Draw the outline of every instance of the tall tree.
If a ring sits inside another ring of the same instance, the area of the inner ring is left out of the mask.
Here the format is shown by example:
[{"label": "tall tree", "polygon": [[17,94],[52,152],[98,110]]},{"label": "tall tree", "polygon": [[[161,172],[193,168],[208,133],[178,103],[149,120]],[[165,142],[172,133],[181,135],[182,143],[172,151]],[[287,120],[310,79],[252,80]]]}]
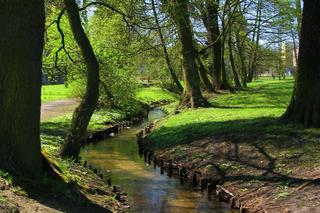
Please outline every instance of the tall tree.
[{"label": "tall tree", "polygon": [[164,0],[163,1],[168,9],[169,9],[169,13],[173,19],[176,25],[179,38],[182,48],[182,57],[183,71],[185,86],[180,105],[189,107],[194,108],[208,105],[208,103],[202,95],[200,87],[200,80],[197,66],[196,61],[197,53],[194,46],[193,40],[192,27],[189,15],[188,7],[189,1],[183,0],[174,0],[170,1]]},{"label": "tall tree", "polygon": [[252,43],[253,41],[254,45],[252,53],[252,58],[249,60],[251,60],[249,64],[250,65],[249,69],[248,78],[248,82],[252,82],[254,75],[256,75],[257,62],[258,58],[259,46],[261,30],[261,26],[262,6],[262,0],[258,0],[257,4],[255,20],[254,26],[254,30],[252,38]]},{"label": "tall tree", "polygon": [[152,8],[157,29],[161,44],[165,58],[171,77],[174,82],[176,86],[178,91],[181,93],[183,92],[183,88],[175,72],[168,53],[165,41],[162,31],[159,21],[157,11],[156,9],[154,0],[151,0]]},{"label": "tall tree", "polygon": [[75,0],[64,0],[64,1],[68,15],[70,25],[75,39],[80,49],[86,65],[87,69],[87,82],[85,94],[79,106],[75,109],[67,135],[66,135],[63,147],[61,151],[61,156],[74,157],[78,157],[82,143],[86,140],[86,132],[89,122],[97,104],[99,95],[99,65],[96,57],[94,53],[91,45],[82,26],[78,7]]},{"label": "tall tree", "polygon": [[236,68],[235,61],[233,53],[233,47],[232,32],[230,28],[228,38],[229,59],[230,63],[231,66],[231,69],[233,73],[234,81],[236,88],[240,88],[241,86],[241,84],[238,73]]},{"label": "tall tree", "polygon": [[320,94],[319,96],[320,86],[319,82],[320,80],[320,65],[319,61],[320,55],[320,24],[319,20],[320,16],[320,1],[305,0],[304,3],[301,32],[298,65],[298,71],[293,94],[291,102],[283,116],[284,119],[304,124],[307,127],[313,126],[314,127],[320,127]]},{"label": "tall tree", "polygon": [[205,15],[203,19],[205,20],[204,22],[207,29],[208,35],[208,42],[213,45],[211,46],[212,58],[212,78],[213,84],[215,89],[219,89],[221,88],[222,80],[222,52],[221,54],[222,46],[220,34],[219,23],[218,17],[220,0],[206,0],[205,5],[206,6]]},{"label": "tall tree", "polygon": [[0,119],[0,168],[12,171],[18,173],[23,173],[31,175],[38,173],[41,169],[40,128],[40,105],[42,57],[44,34],[44,0],[31,0],[27,1],[21,0],[2,0],[0,3],[0,24],[1,28],[0,43]]}]

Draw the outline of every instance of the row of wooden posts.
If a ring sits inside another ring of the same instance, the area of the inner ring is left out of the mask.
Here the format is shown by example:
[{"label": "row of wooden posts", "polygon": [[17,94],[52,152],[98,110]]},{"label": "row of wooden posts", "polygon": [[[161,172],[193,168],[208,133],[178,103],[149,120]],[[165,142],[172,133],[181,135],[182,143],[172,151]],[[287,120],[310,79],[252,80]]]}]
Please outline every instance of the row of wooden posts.
[{"label": "row of wooden posts", "polygon": [[192,172],[181,164],[175,161],[171,160],[166,161],[162,158],[158,158],[154,153],[153,147],[151,143],[148,139],[148,134],[151,132],[152,126],[146,126],[145,129],[136,134],[137,138],[138,150],[140,157],[143,157],[145,162],[150,166],[152,161],[154,168],[160,167],[160,173],[163,174],[166,170],[169,177],[175,176],[179,178],[181,185],[182,185],[186,182],[190,182],[194,188],[200,187],[201,191],[207,190],[208,200],[212,198],[213,191],[215,190],[216,194],[220,202],[226,202],[231,204],[231,208],[240,210],[240,213],[244,213],[248,212],[248,209],[244,207],[239,199],[226,189],[219,184],[223,184],[221,179],[204,178],[201,173],[202,172],[196,171]]}]

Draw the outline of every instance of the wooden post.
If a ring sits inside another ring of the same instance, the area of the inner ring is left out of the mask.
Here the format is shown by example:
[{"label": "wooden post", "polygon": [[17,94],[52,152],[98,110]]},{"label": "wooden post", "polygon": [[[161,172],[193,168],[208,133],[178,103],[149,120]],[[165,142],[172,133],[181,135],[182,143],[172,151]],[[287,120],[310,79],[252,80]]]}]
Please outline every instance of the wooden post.
[{"label": "wooden post", "polygon": [[149,152],[148,157],[148,165],[151,165],[151,161],[154,154],[152,153],[154,152]]},{"label": "wooden post", "polygon": [[168,173],[168,177],[171,178],[173,173],[173,169],[172,166],[173,168],[172,161],[173,160],[169,160]]},{"label": "wooden post", "polygon": [[144,162],[147,162],[147,157],[148,153],[145,149],[143,153],[144,157]]},{"label": "wooden post", "polygon": [[160,160],[160,174],[164,174],[164,161],[162,160]]},{"label": "wooden post", "polygon": [[179,168],[179,174],[180,184],[183,185],[184,183],[184,168]]},{"label": "wooden post", "polygon": [[212,183],[208,183],[207,185],[208,195],[208,199],[211,200],[211,196],[213,187]]},{"label": "wooden post", "polygon": [[193,187],[197,187],[198,185],[197,177],[197,173],[195,172],[194,171],[192,180],[193,186]]},{"label": "wooden post", "polygon": [[154,155],[153,162],[154,169],[156,169],[157,165],[157,159]]}]

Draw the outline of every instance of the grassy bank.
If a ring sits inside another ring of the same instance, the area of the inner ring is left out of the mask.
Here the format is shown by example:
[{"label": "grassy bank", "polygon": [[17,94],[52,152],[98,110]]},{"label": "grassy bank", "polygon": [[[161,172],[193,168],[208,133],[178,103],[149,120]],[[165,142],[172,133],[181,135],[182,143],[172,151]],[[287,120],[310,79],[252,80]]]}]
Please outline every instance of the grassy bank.
[{"label": "grassy bank", "polygon": [[70,87],[66,87],[65,85],[44,85],[43,87],[42,85],[41,97],[41,101],[44,102],[54,101],[57,100],[68,99],[73,97],[72,90]]},{"label": "grassy bank", "polygon": [[136,96],[137,101],[139,101],[145,104],[149,105],[168,103],[174,102],[178,100],[178,95],[172,93],[161,88],[157,87],[147,87],[145,88],[141,88],[138,92]]},{"label": "grassy bank", "polygon": [[[144,105],[153,105],[161,103],[171,103],[177,101],[177,96],[174,94],[160,88],[156,87],[150,87],[146,88],[142,88],[138,92],[136,96],[135,106],[130,107],[133,111],[127,111],[103,109],[95,111],[90,121],[88,129],[90,133],[92,132],[106,128],[108,126],[141,114]],[[72,117],[72,112],[63,116],[58,117],[54,118],[49,121],[41,123],[41,133],[42,147],[50,153],[54,154],[58,152],[63,142],[63,138],[66,133]]]},{"label": "grassy bank", "polygon": [[164,159],[176,161],[180,163],[192,172],[200,171],[203,178],[218,179],[221,184],[235,195],[236,206],[242,206],[254,211],[283,212],[281,211],[318,212],[320,208],[320,200],[311,198],[320,192],[319,178],[320,172],[319,168],[320,162],[319,147],[320,129],[306,129],[299,125],[285,123],[278,119],[285,110],[290,100],[293,83],[293,79],[278,81],[280,80],[262,79],[249,84],[249,90],[240,92],[236,94],[221,94],[211,97],[210,102],[216,107],[199,109],[193,111],[187,110],[175,115],[168,117],[157,125],[157,127],[149,137],[157,148],[156,154]]},{"label": "grassy bank", "polygon": [[[209,108],[203,108],[195,110],[186,110],[181,113],[169,117],[161,123],[151,136],[151,139],[156,142],[157,147],[163,147],[186,143],[190,142],[197,139],[218,134],[224,134],[241,132],[249,128],[254,132],[264,126],[264,131],[269,132],[274,131],[274,128],[279,128],[277,120],[285,110],[289,102],[293,85],[293,80],[278,81],[278,80],[263,79],[251,83],[247,91],[242,91],[236,94],[220,94],[209,99],[210,103],[215,107]],[[287,126],[281,126],[286,130]]]}]

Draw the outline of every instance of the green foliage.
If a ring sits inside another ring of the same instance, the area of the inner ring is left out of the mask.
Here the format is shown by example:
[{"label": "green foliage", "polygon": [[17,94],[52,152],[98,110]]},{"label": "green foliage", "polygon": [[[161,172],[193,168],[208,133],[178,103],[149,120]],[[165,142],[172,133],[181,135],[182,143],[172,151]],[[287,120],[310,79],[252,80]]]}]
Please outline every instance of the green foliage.
[{"label": "green foliage", "polygon": [[[59,49],[64,46],[62,44],[62,36],[58,30],[57,24],[53,22],[56,21],[62,9],[62,4],[48,4],[47,10],[46,23],[47,29],[45,33],[45,44],[43,58],[43,70],[48,76],[50,81],[54,81],[57,77],[62,76],[67,79],[68,75],[73,76],[72,72],[75,70],[83,70],[81,66],[83,66],[82,62],[82,58],[77,45],[73,38],[73,36],[69,24],[66,13],[62,16],[59,25],[63,33],[65,46],[65,49]],[[57,62],[56,64],[56,55],[58,52]],[[68,55],[66,54],[66,50],[70,54]],[[69,57],[70,56],[72,58],[73,62],[72,62]]]},{"label": "green foliage", "polygon": [[5,179],[7,184],[12,185],[13,181],[13,177],[10,173],[3,170],[0,170],[0,177]]},{"label": "green foliage", "polygon": [[134,99],[135,93],[138,87],[137,79],[138,69],[137,65],[134,62],[134,55],[130,54],[135,44],[129,39],[130,33],[121,16],[117,14],[113,14],[105,8],[99,8],[90,20],[90,29],[92,30],[92,34],[90,34],[91,42],[99,61],[100,67],[100,78],[101,82],[100,87],[100,97],[99,101],[100,107],[118,109],[124,110],[130,108],[131,103]]}]

